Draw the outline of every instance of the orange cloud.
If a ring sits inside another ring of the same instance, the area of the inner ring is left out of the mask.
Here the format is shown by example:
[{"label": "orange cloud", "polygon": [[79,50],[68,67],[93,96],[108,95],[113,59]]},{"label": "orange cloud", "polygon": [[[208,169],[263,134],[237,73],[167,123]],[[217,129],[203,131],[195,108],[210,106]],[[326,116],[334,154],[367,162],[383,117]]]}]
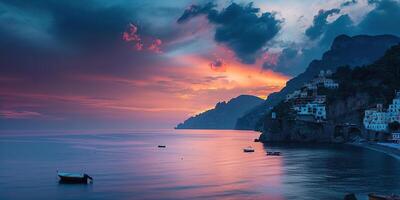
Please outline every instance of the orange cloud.
[{"label": "orange cloud", "polygon": [[[0,90],[0,100],[8,102],[0,109],[4,111],[25,111],[39,113],[50,118],[61,116],[62,120],[75,119],[93,119],[125,121],[140,122],[140,126],[144,121],[149,123],[155,121],[162,123],[164,127],[173,127],[178,123],[192,115],[213,107],[217,102],[230,99],[242,94],[255,95],[264,98],[270,93],[277,91],[282,88],[289,77],[267,70],[261,70],[262,60],[253,65],[247,65],[237,61],[232,53],[222,47],[218,47],[216,55],[188,54],[180,54],[169,57],[168,52],[158,56],[154,66],[147,67],[142,74],[115,74],[101,73],[97,74],[89,73],[73,73],[65,74],[61,77],[64,89],[50,87],[43,89],[34,89],[27,92],[22,86],[13,90],[11,85],[8,90]],[[225,71],[210,69],[210,61],[216,58],[223,59]],[[34,113],[19,113],[3,112],[3,116],[29,116],[33,117]],[[34,84],[31,88],[36,88]]]}]

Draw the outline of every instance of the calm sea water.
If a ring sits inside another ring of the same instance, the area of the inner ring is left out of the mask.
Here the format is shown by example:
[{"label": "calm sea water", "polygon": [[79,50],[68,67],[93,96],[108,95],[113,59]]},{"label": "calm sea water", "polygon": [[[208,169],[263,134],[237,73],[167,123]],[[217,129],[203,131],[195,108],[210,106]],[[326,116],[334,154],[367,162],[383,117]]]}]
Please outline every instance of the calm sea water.
[{"label": "calm sea water", "polygon": [[[368,192],[389,193],[400,193],[400,161],[381,153],[356,147],[335,145],[296,145],[270,146],[252,142],[259,133],[234,131],[172,131],[114,134],[60,134],[12,136],[0,136],[0,200],[37,199],[115,199],[119,200],[138,199],[267,199],[271,200],[312,199],[343,199],[344,194],[348,192],[356,193],[363,200]],[[57,170],[71,172],[86,172],[94,177],[94,183],[90,185],[71,185],[59,184],[56,174]],[[282,157],[269,157],[264,154],[269,150],[282,152]],[[250,145],[256,149],[255,153],[243,153],[242,149]],[[164,150],[156,147],[160,144],[168,145]]]}]

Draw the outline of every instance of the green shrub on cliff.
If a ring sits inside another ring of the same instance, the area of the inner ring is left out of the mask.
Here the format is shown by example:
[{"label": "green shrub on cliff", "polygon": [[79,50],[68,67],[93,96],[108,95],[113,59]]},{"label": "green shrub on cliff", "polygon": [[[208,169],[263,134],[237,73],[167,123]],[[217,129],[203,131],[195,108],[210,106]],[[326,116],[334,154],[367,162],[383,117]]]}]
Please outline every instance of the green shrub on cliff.
[{"label": "green shrub on cliff", "polygon": [[328,100],[342,100],[357,93],[364,93],[369,94],[370,98],[369,100],[370,104],[383,103],[386,105],[390,103],[391,99],[393,99],[395,91],[400,89],[400,45],[395,45],[388,50],[384,56],[373,64],[367,66],[357,67],[352,70],[347,66],[341,67],[333,74],[333,78],[340,83],[339,91],[338,89],[328,96]]}]

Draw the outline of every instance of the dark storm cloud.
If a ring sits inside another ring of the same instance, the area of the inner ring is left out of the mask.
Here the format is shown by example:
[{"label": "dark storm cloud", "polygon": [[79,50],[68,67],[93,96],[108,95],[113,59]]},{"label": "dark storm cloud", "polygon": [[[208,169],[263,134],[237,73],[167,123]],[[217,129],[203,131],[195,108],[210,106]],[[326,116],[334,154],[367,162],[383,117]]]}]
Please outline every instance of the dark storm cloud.
[{"label": "dark storm cloud", "polygon": [[320,36],[325,32],[326,27],[328,24],[327,18],[332,15],[337,14],[340,12],[340,9],[333,9],[329,10],[320,10],[317,15],[314,16],[313,23],[305,32],[306,36],[313,40],[318,38]]},{"label": "dark storm cloud", "polygon": [[400,27],[397,25],[400,24],[400,4],[398,1],[388,0],[383,0],[381,1],[369,1],[370,4],[374,4],[375,8],[368,13],[366,15],[359,24],[355,24],[347,14],[342,15],[329,24],[326,19],[331,14],[339,13],[339,9],[332,9],[328,11],[321,11],[315,16],[313,25],[308,28],[305,33],[311,40],[320,39],[319,45],[325,46],[329,46],[333,40],[337,35],[344,34],[352,35],[359,34],[367,34],[371,35],[386,34],[400,35]]},{"label": "dark storm cloud", "polygon": [[178,24],[187,21],[191,18],[202,14],[207,16],[209,21],[217,26],[216,29],[214,39],[218,42],[226,45],[235,52],[236,56],[243,62],[249,64],[254,63],[257,56],[260,51],[273,37],[277,35],[281,28],[282,20],[277,19],[274,13],[266,12],[258,16],[260,9],[253,7],[252,3],[245,5],[241,5],[233,3],[226,8],[219,12],[213,8],[216,6],[207,3],[205,6],[193,6],[185,11],[182,16],[178,20]]},{"label": "dark storm cloud", "polygon": [[24,12],[28,13],[33,12],[37,16],[45,15],[49,18],[40,17],[37,21],[49,20],[49,27],[44,31],[55,39],[70,45],[75,45],[81,47],[96,47],[105,44],[114,38],[116,33],[121,32],[129,21],[132,16],[132,12],[122,6],[105,6],[97,4],[94,1],[92,4],[75,1],[20,1],[2,1],[11,7],[16,7],[21,13],[14,13],[18,18],[31,17],[29,16],[24,16]]},{"label": "dark storm cloud", "polygon": [[380,0],[368,0],[368,2],[367,0],[368,4],[375,4],[380,2]]},{"label": "dark storm cloud", "polygon": [[400,35],[400,5],[399,1],[389,0],[383,0],[381,1],[371,1],[371,4],[373,4],[377,7],[370,12],[366,16],[359,25],[360,31],[371,34],[391,34]]},{"label": "dark storm cloud", "polygon": [[351,35],[355,32],[357,28],[355,27],[353,22],[350,17],[346,14],[339,16],[335,21],[334,21],[326,26],[324,32],[324,33],[319,43],[322,46],[326,47],[330,46],[332,42],[336,37],[337,36],[343,34]]},{"label": "dark storm cloud", "polygon": [[[109,5],[98,2],[86,3],[79,1],[9,1],[5,0],[0,3],[0,38],[0,52],[0,63],[8,66],[0,68],[0,73],[4,75],[11,74],[15,76],[32,76],[44,81],[61,76],[67,72],[102,73],[125,74],[129,71],[137,70],[128,63],[135,63],[139,66],[145,66],[150,60],[149,56],[144,53],[133,54],[130,46],[121,39],[123,32],[129,23],[135,19],[135,8],[124,5]],[[147,33],[141,30],[143,35]],[[36,37],[30,37],[33,33]],[[157,60],[153,57],[151,61]]]},{"label": "dark storm cloud", "polygon": [[[314,59],[319,59],[325,51],[329,49],[332,42],[338,35],[345,34],[352,36],[352,35],[365,34],[369,35],[388,34],[400,35],[400,14],[400,5],[399,1],[387,0],[369,0],[368,3],[375,6],[370,12],[366,14],[359,24],[355,24],[347,14],[343,14],[338,17],[333,22],[328,22],[327,19],[330,15],[338,14],[340,10],[336,8],[326,11],[319,11],[314,17],[313,24],[305,30],[305,35],[312,40],[316,41],[316,46],[301,48],[302,55],[292,58],[285,58],[283,57],[279,59],[276,66],[274,65],[270,66],[268,63],[264,64],[264,68],[270,68],[288,75],[298,74],[303,71],[306,66]],[[287,59],[291,66],[290,68],[281,61]],[[348,1],[352,3],[353,5],[353,1]],[[346,2],[345,5],[349,5]]]},{"label": "dark storm cloud", "polygon": [[288,75],[295,75],[296,71],[296,69],[295,69],[299,63],[299,53],[298,49],[289,47],[283,49],[278,58],[276,63],[266,62],[263,65],[263,69],[268,69]]},{"label": "dark storm cloud", "polygon": [[358,1],[356,0],[350,0],[348,1],[347,1],[341,4],[341,7],[345,7],[353,5],[358,3]]},{"label": "dark storm cloud", "polygon": [[183,23],[191,19],[192,18],[202,14],[204,15],[208,15],[211,12],[215,12],[217,11],[213,9],[216,7],[216,4],[210,2],[204,5],[192,5],[188,8],[186,9],[182,15],[177,21],[179,23]]},{"label": "dark storm cloud", "polygon": [[353,34],[356,28],[355,28],[353,23],[349,16],[345,14],[340,16],[334,21],[329,23],[327,20],[328,17],[339,13],[341,9],[330,9],[329,11],[321,10],[314,17],[313,23],[310,27],[306,29],[305,35],[312,40],[316,41],[316,45],[312,46],[297,44],[285,45],[275,65],[267,62],[263,64],[263,69],[270,69],[288,75],[293,76],[303,72],[305,67],[314,59],[319,59],[324,52],[329,49],[332,42],[337,35],[344,34]]}]

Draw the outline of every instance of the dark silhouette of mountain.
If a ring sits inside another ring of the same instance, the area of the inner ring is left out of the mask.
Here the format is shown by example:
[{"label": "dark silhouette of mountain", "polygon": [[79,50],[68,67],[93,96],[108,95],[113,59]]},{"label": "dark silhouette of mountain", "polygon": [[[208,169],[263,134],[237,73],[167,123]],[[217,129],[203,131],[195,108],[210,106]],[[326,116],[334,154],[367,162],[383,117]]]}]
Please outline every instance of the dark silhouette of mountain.
[{"label": "dark silhouette of mountain", "polygon": [[269,108],[276,105],[285,98],[287,94],[289,94],[303,86],[303,84],[309,81],[322,70],[330,70],[334,73],[337,68],[345,65],[353,68],[356,66],[366,65],[372,63],[384,55],[385,51],[394,45],[400,43],[400,38],[392,35],[382,35],[374,36],[360,35],[351,37],[346,35],[341,35],[336,37],[331,46],[330,50],[324,53],[321,60],[313,60],[309,65],[305,72],[293,78],[287,82],[285,87],[279,92],[270,94],[265,102],[252,108],[247,114],[238,119],[234,129],[247,130],[259,130],[261,125],[260,120],[263,115],[267,112]]},{"label": "dark silhouette of mountain", "polygon": [[192,117],[177,125],[176,129],[234,129],[237,119],[245,114],[246,110],[247,111],[255,105],[263,103],[263,99],[254,96],[246,95],[241,95],[232,99],[228,102],[220,102],[216,104],[215,108],[202,113]]}]

